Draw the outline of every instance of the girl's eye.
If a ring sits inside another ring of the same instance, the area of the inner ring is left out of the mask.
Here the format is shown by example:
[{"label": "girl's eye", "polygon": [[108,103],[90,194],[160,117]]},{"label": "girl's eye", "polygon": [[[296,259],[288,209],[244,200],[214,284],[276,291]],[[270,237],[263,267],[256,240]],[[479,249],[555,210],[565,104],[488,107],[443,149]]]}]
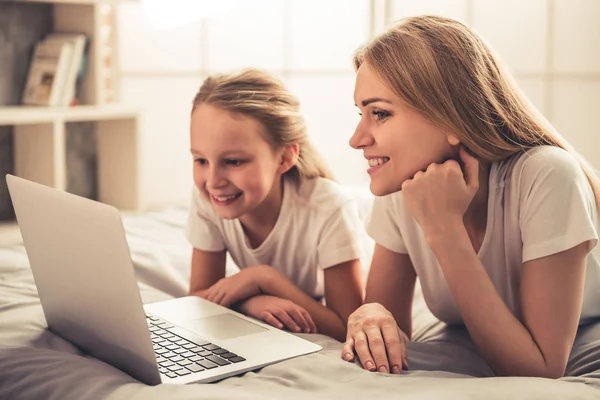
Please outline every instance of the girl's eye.
[{"label": "girl's eye", "polygon": [[228,159],[227,161],[226,159],[226,164],[232,166],[239,166],[243,164],[244,162],[243,160],[233,159]]},{"label": "girl's eye", "polygon": [[206,165],[208,163],[206,159],[205,159],[200,158],[195,160],[196,162],[197,163],[201,165]]},{"label": "girl's eye", "polygon": [[376,120],[379,121],[381,121],[390,116],[391,114],[385,111],[374,110],[373,112],[372,110],[372,115],[374,115]]}]

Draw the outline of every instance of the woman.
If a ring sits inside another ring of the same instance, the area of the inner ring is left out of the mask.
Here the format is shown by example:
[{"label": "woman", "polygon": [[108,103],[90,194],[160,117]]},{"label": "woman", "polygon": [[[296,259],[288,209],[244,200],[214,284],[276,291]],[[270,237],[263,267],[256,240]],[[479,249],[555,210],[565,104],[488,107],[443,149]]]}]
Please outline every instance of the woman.
[{"label": "woman", "polygon": [[377,196],[367,230],[376,243],[366,290],[366,303],[350,316],[342,358],[352,362],[355,353],[366,370],[398,373],[407,366],[405,341],[411,338],[411,310],[415,281],[419,277],[427,306],[438,319],[449,324],[464,324],[480,354],[497,375],[519,375],[557,378],[563,376],[579,325],[600,316],[600,269],[596,244],[598,181],[591,169],[522,96],[485,42],[474,31],[459,22],[442,17],[424,16],[407,18],[358,51],[353,61],[357,72],[354,100],[363,115],[349,144],[363,152],[369,163],[370,189]]}]

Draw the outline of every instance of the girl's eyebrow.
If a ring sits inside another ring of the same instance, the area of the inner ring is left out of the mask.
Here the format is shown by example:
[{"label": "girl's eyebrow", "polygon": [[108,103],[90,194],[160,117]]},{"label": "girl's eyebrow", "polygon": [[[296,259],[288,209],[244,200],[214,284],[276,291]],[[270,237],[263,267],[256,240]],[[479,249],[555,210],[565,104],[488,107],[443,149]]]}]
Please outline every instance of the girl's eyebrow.
[{"label": "girl's eyebrow", "polygon": [[228,156],[246,156],[250,154],[243,150],[232,150],[230,151],[226,151],[221,154],[221,156],[225,157]]},{"label": "girl's eyebrow", "polygon": [[[249,156],[250,154],[243,150],[230,150],[224,152],[220,155],[221,157],[234,156]],[[195,156],[202,156],[202,154],[194,149],[190,149],[191,154]]]}]

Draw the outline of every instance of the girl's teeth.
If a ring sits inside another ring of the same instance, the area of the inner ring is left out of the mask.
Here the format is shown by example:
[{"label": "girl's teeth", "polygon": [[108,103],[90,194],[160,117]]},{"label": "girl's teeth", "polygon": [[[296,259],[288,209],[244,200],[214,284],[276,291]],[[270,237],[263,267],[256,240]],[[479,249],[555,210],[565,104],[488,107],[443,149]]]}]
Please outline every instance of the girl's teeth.
[{"label": "girl's teeth", "polygon": [[368,162],[369,166],[373,167],[384,164],[385,162],[389,161],[389,159],[388,157],[384,157],[382,158],[377,158],[369,159]]}]

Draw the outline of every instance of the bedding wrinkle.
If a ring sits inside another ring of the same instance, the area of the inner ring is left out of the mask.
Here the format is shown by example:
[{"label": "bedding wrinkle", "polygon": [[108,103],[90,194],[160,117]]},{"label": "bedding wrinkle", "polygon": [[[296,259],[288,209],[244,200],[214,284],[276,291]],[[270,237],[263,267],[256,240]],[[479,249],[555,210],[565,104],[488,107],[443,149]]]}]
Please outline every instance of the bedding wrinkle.
[{"label": "bedding wrinkle", "polygon": [[[556,380],[533,378],[495,378],[483,360],[477,356],[472,343],[462,327],[448,327],[435,319],[427,309],[418,285],[415,292],[413,340],[407,343],[410,370],[395,376],[365,371],[357,364],[348,363],[340,358],[342,343],[321,334],[298,334],[324,347],[319,353],[289,360],[209,385],[173,385],[145,386],[112,366],[82,354],[68,342],[48,331],[22,244],[0,245],[0,399],[83,399],[138,400],[169,399],[341,399],[421,399],[442,398],[450,400],[481,398],[509,398],[513,400],[539,398],[547,400],[600,399],[600,320],[581,327],[567,369],[567,377]],[[124,223],[143,302],[148,303],[184,295],[189,274],[190,249],[183,234],[186,210],[171,209],[124,218]]]}]

